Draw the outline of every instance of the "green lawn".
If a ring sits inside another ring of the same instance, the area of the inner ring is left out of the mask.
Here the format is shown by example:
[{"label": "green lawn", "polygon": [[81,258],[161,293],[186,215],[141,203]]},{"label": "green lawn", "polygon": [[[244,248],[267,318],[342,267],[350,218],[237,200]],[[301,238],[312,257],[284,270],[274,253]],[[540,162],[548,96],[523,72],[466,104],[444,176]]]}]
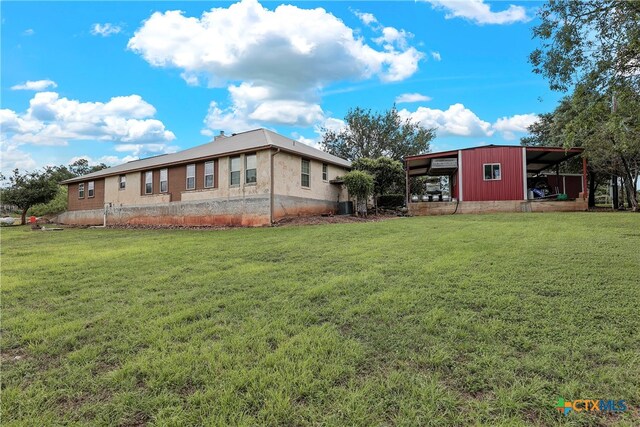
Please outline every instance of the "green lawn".
[{"label": "green lawn", "polygon": [[[25,227],[2,228],[2,425],[291,425],[640,425],[640,215],[620,213],[520,214],[401,218],[381,222],[234,230],[130,230],[70,229],[60,232],[33,232]],[[631,409],[620,416],[583,413],[560,414],[553,408],[558,399],[624,399]]]}]

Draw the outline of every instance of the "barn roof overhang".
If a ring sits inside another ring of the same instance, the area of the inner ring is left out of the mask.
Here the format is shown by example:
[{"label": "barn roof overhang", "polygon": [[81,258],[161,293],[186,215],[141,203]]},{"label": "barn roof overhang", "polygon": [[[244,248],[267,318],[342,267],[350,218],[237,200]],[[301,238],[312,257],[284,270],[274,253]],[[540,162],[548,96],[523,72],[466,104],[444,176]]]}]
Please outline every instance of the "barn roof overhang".
[{"label": "barn roof overhang", "polygon": [[[453,150],[409,156],[404,158],[405,166],[410,177],[423,176],[432,176],[453,175],[457,170],[457,162],[455,168],[433,168],[432,163],[434,159],[458,159],[458,155],[459,151],[491,148],[492,147],[501,147],[524,148],[519,146],[489,145],[488,146],[472,147],[459,150]],[[583,148],[543,147],[524,147],[526,155],[527,173],[539,173],[544,170],[564,162],[574,157],[578,156],[583,152]]]},{"label": "barn roof overhang", "polygon": [[538,173],[564,162],[572,158],[580,155],[584,149],[575,147],[566,149],[561,147],[526,147],[526,155],[527,173]]}]

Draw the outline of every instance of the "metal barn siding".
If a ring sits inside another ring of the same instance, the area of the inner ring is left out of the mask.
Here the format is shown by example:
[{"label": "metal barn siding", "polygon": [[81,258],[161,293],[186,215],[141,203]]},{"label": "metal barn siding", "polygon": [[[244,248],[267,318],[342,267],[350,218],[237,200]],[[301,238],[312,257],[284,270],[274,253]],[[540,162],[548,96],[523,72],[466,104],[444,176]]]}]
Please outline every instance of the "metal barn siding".
[{"label": "metal barn siding", "polygon": [[[511,200],[520,200],[524,199],[523,188],[523,162],[522,147],[490,147],[462,150],[462,192],[464,201],[488,201]],[[484,164],[494,164],[498,162],[501,166],[501,179],[484,181]]]},{"label": "metal barn siding", "polygon": [[549,186],[555,191],[555,187],[558,187],[558,190],[568,195],[568,197],[574,199],[579,197],[579,193],[583,191],[582,184],[582,175],[560,175],[560,179],[559,183],[558,183],[555,175],[548,175],[547,178]]}]

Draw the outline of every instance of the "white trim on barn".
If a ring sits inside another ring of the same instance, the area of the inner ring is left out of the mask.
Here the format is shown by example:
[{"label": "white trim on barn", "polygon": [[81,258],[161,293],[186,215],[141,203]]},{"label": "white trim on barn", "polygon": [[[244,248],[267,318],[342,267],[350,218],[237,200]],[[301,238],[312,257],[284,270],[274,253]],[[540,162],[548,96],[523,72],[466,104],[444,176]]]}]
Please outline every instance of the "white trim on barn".
[{"label": "white trim on barn", "polygon": [[458,150],[458,175],[459,179],[458,188],[458,199],[459,201],[463,201],[463,191],[462,186],[463,182],[462,177],[462,150]]}]

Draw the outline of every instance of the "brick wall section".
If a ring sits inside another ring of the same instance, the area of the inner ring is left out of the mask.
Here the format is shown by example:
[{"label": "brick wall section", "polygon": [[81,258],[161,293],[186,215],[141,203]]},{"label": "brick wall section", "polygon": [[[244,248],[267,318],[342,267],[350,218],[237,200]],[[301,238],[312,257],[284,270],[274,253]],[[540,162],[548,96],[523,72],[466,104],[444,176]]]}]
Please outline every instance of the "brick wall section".
[{"label": "brick wall section", "polygon": [[[188,191],[186,188],[186,176],[187,164],[168,167],[168,192],[171,196],[171,202],[181,201],[181,192]],[[200,190],[204,189],[204,167],[205,161],[196,162],[196,190]],[[160,194],[160,172],[161,168],[153,170],[153,194]],[[214,161],[214,188],[218,188],[218,172],[219,168],[217,159],[212,159],[205,162]],[[145,175],[146,171],[141,172],[141,196],[146,196],[145,192]]]},{"label": "brick wall section", "polygon": [[94,180],[95,186],[94,188],[95,192],[95,197],[88,197],[88,181],[84,181],[85,193],[84,198],[80,199],[78,196],[78,188],[80,183],[76,183],[68,185],[68,211],[99,209],[103,209],[104,205],[104,188],[105,182],[103,178],[98,180]]}]

